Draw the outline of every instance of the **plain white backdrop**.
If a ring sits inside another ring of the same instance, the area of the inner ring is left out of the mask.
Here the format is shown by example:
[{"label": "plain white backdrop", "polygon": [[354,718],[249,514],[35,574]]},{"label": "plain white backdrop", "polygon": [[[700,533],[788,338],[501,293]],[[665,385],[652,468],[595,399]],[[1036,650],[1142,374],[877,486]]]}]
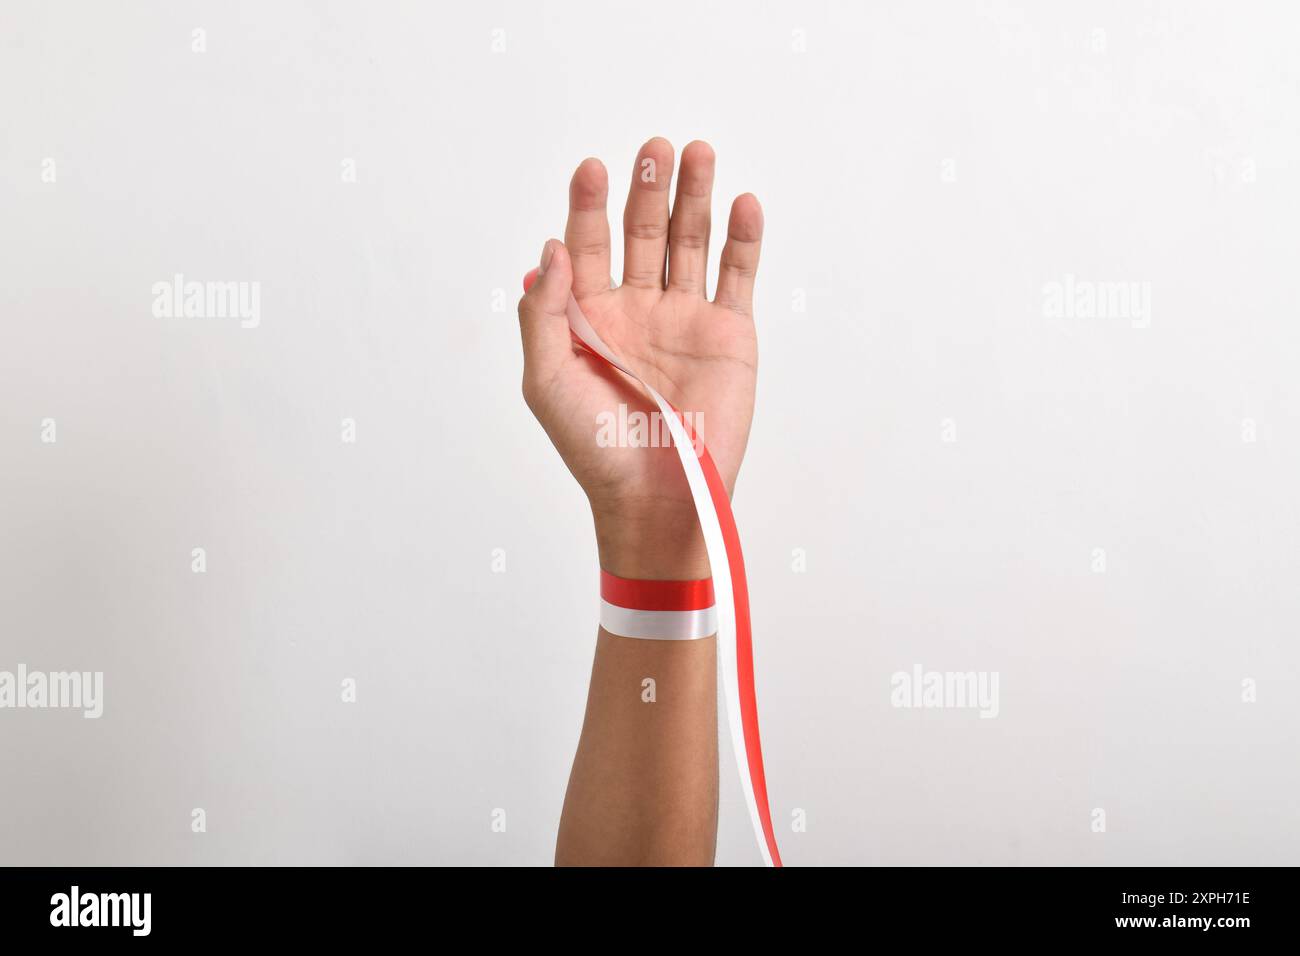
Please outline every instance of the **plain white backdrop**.
[{"label": "plain white backdrop", "polygon": [[[637,147],[651,135],[710,141],[718,155],[715,226],[740,191],[759,195],[768,221],[756,306],[761,355],[756,418],[735,501],[751,580],[760,711],[773,813],[787,864],[1294,864],[1300,854],[1300,663],[1297,220],[1300,93],[1294,4],[1239,3],[46,3],[6,0],[0,37],[0,668],[104,671],[104,715],[0,709],[0,862],[20,864],[295,863],[547,864],[582,713],[596,624],[596,560],[584,499],[519,397],[518,284],[549,236],[563,236],[568,176],[588,154],[607,162],[616,217]],[[891,707],[890,675],[915,667],[999,673],[999,715]],[[261,322],[155,317],[151,287],[174,276],[261,283]],[[1050,315],[1044,288],[1067,278],[1149,288],[1150,322]],[[759,861],[729,754],[723,753],[720,864]]]}]

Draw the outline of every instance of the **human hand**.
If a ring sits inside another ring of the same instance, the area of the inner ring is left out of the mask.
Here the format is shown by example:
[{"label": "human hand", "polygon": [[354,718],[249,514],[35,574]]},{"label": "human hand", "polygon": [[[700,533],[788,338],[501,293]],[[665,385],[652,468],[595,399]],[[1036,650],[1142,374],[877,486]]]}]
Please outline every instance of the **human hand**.
[{"label": "human hand", "polygon": [[673,447],[603,447],[597,440],[601,414],[617,415],[620,404],[649,416],[655,407],[633,382],[571,341],[565,310],[570,291],[598,335],[634,371],[684,413],[707,446],[728,489],[732,491],[745,449],[753,410],[757,353],[751,301],[764,223],[760,205],[751,193],[737,197],[732,206],[714,301],[705,296],[714,154],[705,142],[692,142],[683,151],[676,200],[670,215],[669,196],[674,160],[671,143],[656,137],[639,150],[624,215],[625,261],[623,284],[610,289],[610,237],[606,211],[608,176],[599,160],[585,159],[572,177],[565,243],[549,239],[543,250],[539,277],[518,304],[525,358],[523,391],[526,401],[588,497],[594,517],[602,568],[621,577],[683,579],[708,577],[708,564],[691,495]]}]

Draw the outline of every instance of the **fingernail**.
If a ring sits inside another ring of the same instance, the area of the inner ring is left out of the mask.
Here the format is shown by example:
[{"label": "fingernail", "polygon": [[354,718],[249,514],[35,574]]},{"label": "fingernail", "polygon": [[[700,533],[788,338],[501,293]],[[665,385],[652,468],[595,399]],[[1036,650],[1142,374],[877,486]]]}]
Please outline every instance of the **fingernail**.
[{"label": "fingernail", "polygon": [[539,278],[544,275],[554,255],[554,245],[549,239],[544,246],[537,274]]}]

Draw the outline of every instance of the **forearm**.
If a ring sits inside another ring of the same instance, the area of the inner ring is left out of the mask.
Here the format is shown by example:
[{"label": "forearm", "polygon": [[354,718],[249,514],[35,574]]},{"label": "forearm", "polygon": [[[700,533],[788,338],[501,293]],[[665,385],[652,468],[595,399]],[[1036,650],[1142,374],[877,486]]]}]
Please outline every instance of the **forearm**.
[{"label": "forearm", "polygon": [[710,864],[716,844],[717,792],[716,609],[710,608],[712,586],[690,476],[661,428],[677,408],[696,441],[706,441],[719,478],[731,491],[743,457],[754,404],[758,344],[753,319],[753,292],[763,229],[762,209],[753,194],[741,194],[731,205],[713,300],[707,299],[708,247],[715,155],[706,142],[692,142],[682,152],[675,203],[669,204],[675,157],[670,142],[655,136],[639,149],[626,203],[623,281],[612,285],[607,171],[592,157],[580,163],[571,181],[565,241],[547,240],[518,307],[524,356],[522,395],[593,506],[605,596],[584,724],[566,795],[556,853],[559,864]]},{"label": "forearm", "polygon": [[[712,865],[716,843],[718,793],[716,671],[716,640],[712,637],[693,640],[653,640],[616,636],[599,629],[584,723],[566,794],[556,849],[557,865]],[[634,519],[625,512],[617,522],[598,514],[597,533],[602,569],[621,577],[664,580],[695,580],[708,576],[708,566],[694,516],[653,517],[647,512]]]}]

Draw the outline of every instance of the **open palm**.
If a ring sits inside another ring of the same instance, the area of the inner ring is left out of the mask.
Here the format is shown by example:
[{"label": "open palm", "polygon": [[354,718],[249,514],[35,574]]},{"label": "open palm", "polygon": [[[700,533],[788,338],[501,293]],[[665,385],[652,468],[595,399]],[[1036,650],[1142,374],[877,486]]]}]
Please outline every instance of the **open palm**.
[{"label": "open palm", "polygon": [[524,396],[591,501],[594,512],[673,517],[694,513],[688,488],[672,448],[609,446],[597,440],[601,416],[618,416],[620,405],[649,415],[654,406],[632,381],[572,343],[564,311],[570,291],[598,334],[625,363],[692,419],[730,490],[745,450],[753,408],[757,353],[752,314],[752,295],[762,232],[762,211],[753,195],[741,195],[732,206],[714,301],[706,299],[706,282],[714,153],[706,143],[693,142],[683,150],[676,200],[670,214],[669,191],[673,174],[673,149],[666,140],[656,138],[645,144],[638,154],[624,216],[625,265],[622,285],[610,289],[610,235],[606,211],[608,177],[601,162],[589,158],[578,167],[571,184],[569,218],[563,245],[553,239],[545,245],[539,277],[519,303],[525,355]]}]

